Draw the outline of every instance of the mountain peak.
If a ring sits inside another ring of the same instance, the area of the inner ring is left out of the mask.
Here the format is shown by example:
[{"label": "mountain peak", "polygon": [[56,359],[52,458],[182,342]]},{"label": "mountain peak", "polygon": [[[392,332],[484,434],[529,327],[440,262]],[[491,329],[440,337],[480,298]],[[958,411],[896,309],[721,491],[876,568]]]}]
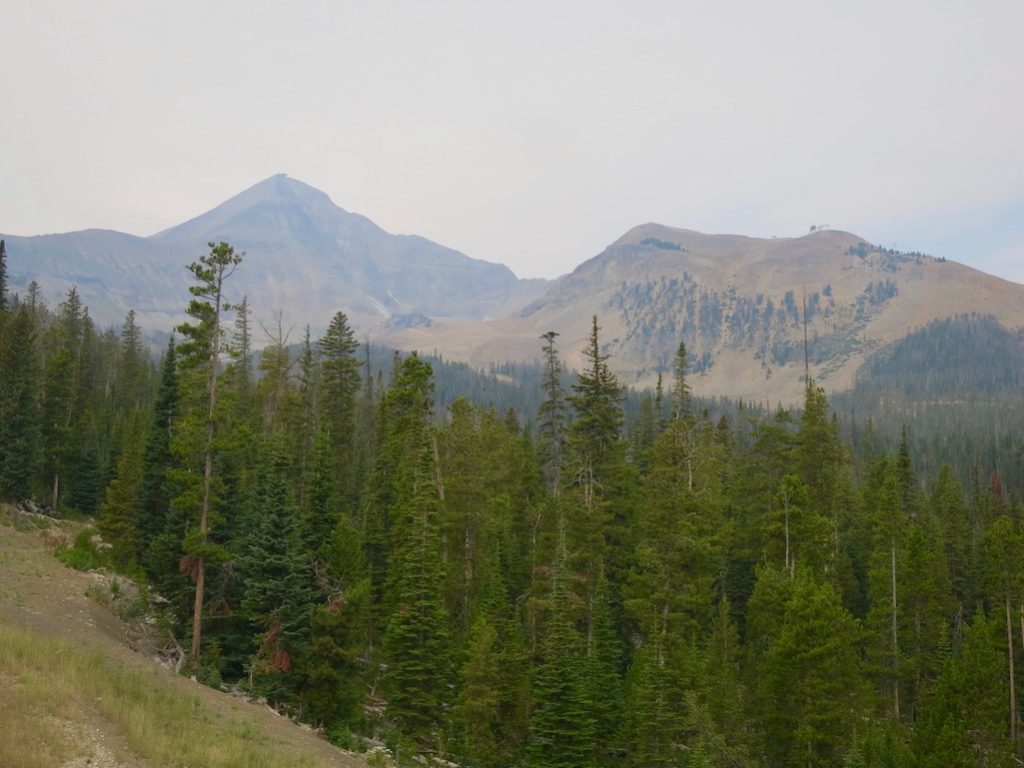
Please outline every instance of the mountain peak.
[{"label": "mountain peak", "polygon": [[291,177],[284,173],[278,173],[264,179],[226,201],[225,204],[238,200],[245,202],[259,202],[272,199],[288,202],[330,201],[329,195],[306,183]]},{"label": "mountain peak", "polygon": [[335,221],[339,218],[364,219],[355,214],[351,214],[333,203],[327,194],[303,182],[280,173],[264,179],[230,198],[214,208],[181,224],[153,235],[153,240],[174,241],[187,240],[200,242],[235,239],[255,228],[264,229],[271,238],[273,231],[298,227],[305,229],[313,222]]}]

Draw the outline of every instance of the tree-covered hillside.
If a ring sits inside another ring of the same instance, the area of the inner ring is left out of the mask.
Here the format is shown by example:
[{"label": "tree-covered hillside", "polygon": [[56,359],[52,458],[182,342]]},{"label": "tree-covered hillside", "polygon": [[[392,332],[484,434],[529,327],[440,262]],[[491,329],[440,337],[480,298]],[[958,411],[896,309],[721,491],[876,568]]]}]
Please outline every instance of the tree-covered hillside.
[{"label": "tree-covered hillside", "polygon": [[[891,451],[877,435],[891,427],[839,415],[811,380],[800,412],[694,400],[688,380],[692,363],[682,342],[658,390],[628,395],[613,373],[595,316],[578,375],[566,375],[556,328],[537,341],[542,364],[477,376],[467,368],[436,366],[424,356],[367,352],[339,311],[324,334],[292,348],[282,332],[255,356],[251,306],[232,292],[232,271],[247,265],[224,243],[195,263],[190,319],[153,365],[131,314],[120,330],[97,331],[74,290],[53,310],[24,299],[0,307],[0,498],[34,498],[59,515],[95,515],[112,567],[133,575],[168,600],[177,637],[193,639],[186,670],[212,685],[239,685],[350,743],[362,736],[381,737],[403,761],[440,757],[467,766],[688,766],[1013,766],[1022,752],[1019,706],[1024,658],[1024,513],[1014,490],[980,463],[985,480],[965,489],[954,467],[916,471],[920,415],[907,411]],[[1001,339],[976,318],[949,327],[977,339]],[[957,446],[961,432],[927,432]],[[922,334],[923,350],[942,329]],[[934,380],[955,380],[937,365]]]},{"label": "tree-covered hillside", "polygon": [[894,446],[905,426],[917,470],[933,480],[944,464],[948,464],[963,484],[981,489],[994,482],[1020,495],[1024,481],[1024,337],[1005,328],[991,316],[963,315],[933,322],[869,359],[860,369],[854,390],[833,397],[833,406],[842,416],[852,442],[858,449],[873,441]]}]

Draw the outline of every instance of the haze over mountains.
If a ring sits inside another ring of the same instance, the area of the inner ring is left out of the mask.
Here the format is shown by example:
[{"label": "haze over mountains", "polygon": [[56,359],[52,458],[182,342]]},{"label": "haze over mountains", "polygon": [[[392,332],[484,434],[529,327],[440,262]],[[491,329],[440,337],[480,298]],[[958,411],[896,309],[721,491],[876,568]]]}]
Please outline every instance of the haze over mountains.
[{"label": "haze over mountains", "polygon": [[800,402],[804,369],[804,297],[811,375],[830,392],[851,388],[858,369],[869,356],[935,320],[970,313],[992,315],[1009,331],[1024,328],[1024,287],[954,262],[879,249],[853,234],[825,229],[797,238],[758,239],[734,235],[710,235],[652,224],[636,227],[551,287],[544,296],[511,317],[484,323],[442,323],[389,335],[386,340],[399,346],[429,349],[480,365],[503,359],[533,359],[539,335],[550,328],[561,332],[559,342],[568,363],[578,367],[593,315],[598,315],[605,349],[626,384],[654,385],[658,372],[668,374],[679,339],[686,342],[692,366],[691,382],[696,393],[785,402]]},{"label": "haze over mountains", "polygon": [[48,301],[58,301],[72,285],[77,285],[95,320],[103,324],[119,323],[129,308],[136,308],[144,328],[168,330],[181,320],[188,298],[189,275],[184,266],[209,250],[206,243],[225,240],[247,255],[227,289],[232,297],[247,295],[259,318],[281,309],[292,323],[324,328],[335,311],[342,308],[361,332],[372,333],[388,323],[422,323],[433,317],[480,319],[502,315],[532,300],[545,290],[548,280],[519,280],[509,268],[470,257],[415,235],[390,235],[368,219],[334,205],[326,194],[284,175],[276,175],[259,183],[204,214],[145,239],[103,229],[35,237],[5,236],[9,253],[12,288],[23,290],[30,280],[38,280]]},{"label": "haze over mountains", "polygon": [[95,320],[117,324],[129,308],[135,308],[145,329],[168,329],[181,318],[188,297],[185,264],[207,251],[206,242],[226,240],[248,255],[228,289],[233,297],[247,295],[258,320],[282,309],[287,324],[323,327],[335,311],[344,309],[360,334],[404,348],[431,351],[478,365],[537,358],[540,334],[555,329],[567,364],[578,367],[593,314],[599,317],[602,341],[624,383],[652,385],[659,372],[667,373],[678,341],[685,340],[691,357],[694,389],[699,393],[788,402],[801,399],[805,322],[812,375],[830,391],[848,390],[865,359],[933,321],[966,313],[991,315],[1014,334],[1024,327],[1024,287],[947,260],[879,249],[854,234],[826,229],[798,238],[759,239],[733,235],[711,235],[654,224],[639,225],[559,281],[520,280],[505,266],[477,260],[417,236],[388,234],[365,217],[340,209],[322,192],[280,174],[263,181],[207,213],[146,239],[103,229],[35,237],[6,236],[13,290],[21,290],[35,278],[54,302],[76,283]]}]

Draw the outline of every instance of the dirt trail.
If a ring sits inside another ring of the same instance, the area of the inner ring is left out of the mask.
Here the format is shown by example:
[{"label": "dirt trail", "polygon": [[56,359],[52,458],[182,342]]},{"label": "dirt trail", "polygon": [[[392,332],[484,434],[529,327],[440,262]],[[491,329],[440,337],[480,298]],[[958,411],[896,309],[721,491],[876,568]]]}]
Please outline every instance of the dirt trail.
[{"label": "dirt trail", "polygon": [[[217,691],[175,674],[148,657],[128,647],[130,633],[128,625],[86,595],[89,586],[102,583],[98,575],[79,572],[60,564],[47,547],[44,534],[16,530],[0,519],[0,624],[20,628],[60,640],[86,652],[99,652],[113,664],[152,677],[154,685],[173,686],[198,698],[206,715],[215,718],[227,718],[240,715],[255,718],[258,727],[279,752],[294,757],[305,756],[328,768],[366,768],[365,760],[334,747],[309,729],[291,722],[266,707]],[[97,713],[85,713],[83,722],[54,724],[85,745],[89,754],[66,763],[66,768],[88,765],[92,768],[148,768],[149,764],[133,756],[115,726]]]}]

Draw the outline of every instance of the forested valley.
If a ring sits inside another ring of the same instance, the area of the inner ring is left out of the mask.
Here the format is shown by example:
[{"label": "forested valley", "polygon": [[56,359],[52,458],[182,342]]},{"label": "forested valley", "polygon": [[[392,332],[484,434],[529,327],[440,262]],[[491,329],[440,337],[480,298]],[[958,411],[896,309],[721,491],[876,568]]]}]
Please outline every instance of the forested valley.
[{"label": "forested valley", "polygon": [[[1024,691],[1024,519],[1016,485],[988,467],[919,466],[908,422],[896,440],[882,439],[872,423],[835,415],[823,389],[809,379],[800,410],[700,401],[691,395],[685,344],[656,392],[627,393],[612,372],[595,316],[582,372],[562,371],[556,328],[541,337],[528,410],[507,407],[501,376],[482,397],[467,370],[440,384],[426,357],[394,354],[385,364],[357,339],[342,311],[318,339],[307,332],[296,349],[279,317],[258,335],[253,316],[271,313],[231,294],[231,274],[246,263],[224,242],[189,266],[193,280],[189,317],[156,361],[132,312],[119,330],[95,328],[75,289],[52,311],[37,297],[6,294],[0,255],[0,499],[33,500],[54,515],[94,517],[96,526],[60,556],[77,567],[107,567],[132,576],[148,590],[187,652],[183,671],[212,686],[238,687],[324,730],[339,745],[379,738],[402,764],[422,755],[470,766],[588,767],[609,766],[1012,766],[1022,751],[1018,698]],[[270,338],[257,354],[256,335]],[[445,408],[434,407],[443,384]]]}]

